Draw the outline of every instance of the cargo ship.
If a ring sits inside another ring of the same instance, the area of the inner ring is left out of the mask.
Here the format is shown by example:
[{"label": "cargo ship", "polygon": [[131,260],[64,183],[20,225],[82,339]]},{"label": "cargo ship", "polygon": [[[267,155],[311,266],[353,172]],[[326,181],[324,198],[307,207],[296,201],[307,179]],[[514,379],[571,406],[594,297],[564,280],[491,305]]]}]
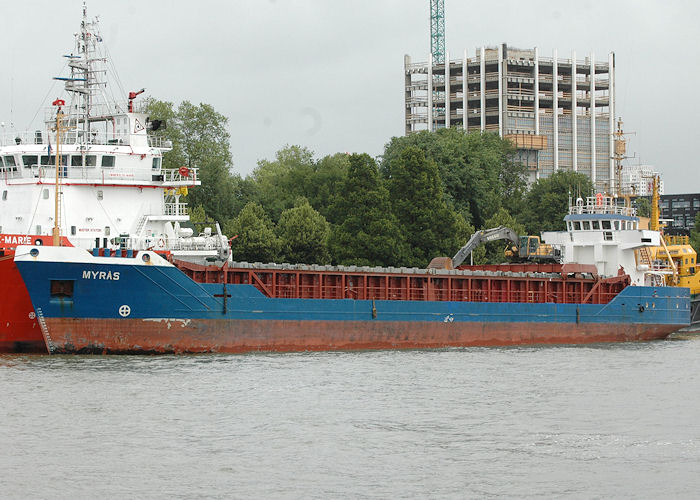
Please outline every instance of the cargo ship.
[{"label": "cargo ship", "polygon": [[637,249],[659,244],[659,231],[642,230],[633,210],[615,206],[612,199],[599,197],[573,203],[566,218],[567,231],[543,233],[550,243],[561,243],[562,263],[447,269],[386,268],[247,263],[227,261],[217,267],[165,258],[149,250],[107,257],[97,248],[90,252],[79,248],[22,246],[14,259],[29,292],[49,353],[176,353],[427,348],[536,344],[572,344],[662,339],[690,322],[690,296],[687,288],[665,286],[654,270],[638,261]]},{"label": "cargo ship", "polygon": [[65,94],[45,110],[43,129],[30,131],[3,130],[0,140],[0,292],[0,352],[47,352],[29,296],[13,261],[17,245],[55,245],[54,230],[59,229],[59,245],[91,249],[95,247],[111,249],[151,249],[186,260],[203,261],[208,258],[226,258],[229,246],[219,231],[210,230],[198,235],[182,225],[189,220],[187,204],[180,200],[190,187],[200,185],[197,167],[163,168],[163,154],[172,148],[171,143],[156,132],[167,124],[149,118],[146,104],[137,100],[143,90],[131,92],[116,103],[110,96],[118,94],[109,88],[110,67],[97,20],[89,20],[84,4],[80,28],[75,34],[75,45],[72,52],[64,56],[67,60],[67,74],[55,78],[65,85]]}]

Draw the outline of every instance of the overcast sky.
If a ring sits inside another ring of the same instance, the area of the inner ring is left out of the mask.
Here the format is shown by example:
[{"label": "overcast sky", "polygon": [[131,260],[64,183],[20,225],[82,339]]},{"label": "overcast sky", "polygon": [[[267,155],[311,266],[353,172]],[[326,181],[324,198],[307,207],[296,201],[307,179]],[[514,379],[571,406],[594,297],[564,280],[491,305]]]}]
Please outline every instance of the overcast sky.
[{"label": "overcast sky", "polygon": [[[426,60],[429,49],[429,0],[231,0],[169,1],[93,0],[88,3],[88,15],[100,15],[103,36],[126,91],[146,88],[149,96],[178,103],[184,100],[209,103],[228,118],[235,171],[246,176],[261,158],[270,158],[287,143],[306,146],[320,156],[341,151],[381,154],[385,143],[393,136],[403,134],[403,56],[408,53],[416,61]],[[626,131],[632,132],[629,150],[638,157],[628,161],[652,164],[663,173],[667,193],[699,192],[698,147],[700,60],[695,51],[700,44],[700,2],[690,1],[481,1],[446,0],[446,48],[458,59],[466,47],[472,57],[477,46],[503,43],[522,48],[538,46],[543,56],[549,56],[555,47],[564,58],[575,49],[580,60],[593,51],[598,60],[605,60],[610,51],[616,52],[618,115],[623,118]],[[0,77],[0,119],[8,128],[11,121],[20,130],[40,128],[43,112],[32,122],[36,111],[58,95],[61,88],[50,79],[59,74],[65,62],[61,55],[73,49],[73,33],[79,29],[82,0],[1,1],[0,6],[0,44],[4,62]]]}]

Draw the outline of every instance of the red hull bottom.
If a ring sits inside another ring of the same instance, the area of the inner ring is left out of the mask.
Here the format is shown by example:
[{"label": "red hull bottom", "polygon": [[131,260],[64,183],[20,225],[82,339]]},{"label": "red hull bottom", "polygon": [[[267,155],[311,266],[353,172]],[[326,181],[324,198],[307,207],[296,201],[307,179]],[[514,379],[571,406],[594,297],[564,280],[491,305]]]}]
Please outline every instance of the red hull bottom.
[{"label": "red hull bottom", "polygon": [[360,321],[355,322],[214,320],[74,319],[51,318],[45,320],[47,341],[52,353],[203,353],[207,352],[240,353],[259,351],[280,352],[427,348],[548,344],[575,344],[656,340],[664,338],[683,325],[515,323],[485,323],[471,322],[449,323],[382,322]]},{"label": "red hull bottom", "polygon": [[47,348],[40,328],[34,314],[34,310],[30,298],[20,274],[13,261],[14,251],[5,249],[4,254],[0,259],[0,353],[14,353],[18,352],[47,353]]}]

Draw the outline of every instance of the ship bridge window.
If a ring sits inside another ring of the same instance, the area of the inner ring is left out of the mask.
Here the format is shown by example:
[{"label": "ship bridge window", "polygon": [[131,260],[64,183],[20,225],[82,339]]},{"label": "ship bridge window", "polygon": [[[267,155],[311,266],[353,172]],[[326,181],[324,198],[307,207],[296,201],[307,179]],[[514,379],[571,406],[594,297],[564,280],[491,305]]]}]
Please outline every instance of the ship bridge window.
[{"label": "ship bridge window", "polygon": [[74,280],[50,280],[50,293],[51,297],[63,298],[68,297],[73,297],[74,289]]},{"label": "ship bridge window", "polygon": [[584,221],[583,220],[582,225],[583,230],[591,230],[590,221]]},{"label": "ship bridge window", "polygon": [[[55,166],[56,160],[56,155],[47,156],[49,155],[41,155],[41,165],[46,166]],[[61,165],[68,166],[68,155],[61,155],[60,159],[61,161]]]},{"label": "ship bridge window", "polygon": [[574,224],[574,229],[578,231],[582,230],[581,229],[581,222],[579,221],[575,221]]},{"label": "ship bridge window", "polygon": [[620,221],[614,221],[614,229],[616,230],[620,230]]},{"label": "ship bridge window", "polygon": [[11,171],[9,170],[16,171],[16,164],[14,156],[11,155],[7,155],[3,158],[5,158],[5,162],[6,170]]},{"label": "ship bridge window", "polygon": [[115,166],[115,156],[107,155],[106,155],[102,157],[101,167],[106,168],[111,168]]},{"label": "ship bridge window", "polygon": [[23,164],[25,168],[28,168],[33,167],[38,165],[38,155],[23,155],[22,158]]},{"label": "ship bridge window", "polygon": [[595,230],[600,230],[600,222],[598,221],[592,221],[592,229]]},{"label": "ship bridge window", "polygon": [[162,158],[158,157],[154,157],[153,160],[152,164],[152,168],[153,170],[157,170],[160,169],[161,165]]},{"label": "ship bridge window", "polygon": [[612,221],[606,220],[605,220],[601,222],[603,231],[604,230],[608,230],[612,229],[611,222]]},{"label": "ship bridge window", "polygon": [[78,167],[96,167],[96,155],[73,155],[71,158],[71,166]]}]

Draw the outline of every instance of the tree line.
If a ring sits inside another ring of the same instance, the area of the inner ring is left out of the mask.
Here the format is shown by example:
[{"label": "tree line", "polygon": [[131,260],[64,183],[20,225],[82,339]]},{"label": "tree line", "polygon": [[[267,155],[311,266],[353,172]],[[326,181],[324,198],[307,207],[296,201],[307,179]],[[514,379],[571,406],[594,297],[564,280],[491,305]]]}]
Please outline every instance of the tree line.
[{"label": "tree line", "polygon": [[[233,173],[227,119],[209,105],[149,100],[150,118],[165,120],[167,127],[156,132],[171,140],[174,148],[163,156],[165,168],[198,167],[202,185],[189,191],[187,199],[195,227],[211,220],[220,222],[226,235],[236,237],[231,246],[235,261],[426,267],[434,256],[453,256],[477,229],[507,225],[521,234],[538,234],[544,230],[562,230],[570,196],[576,193],[590,194],[594,191],[588,176],[563,170],[545,179],[539,179],[527,190],[525,166],[515,161],[512,143],[493,133],[468,132],[455,128],[391,138],[378,159],[364,153],[339,153],[318,158],[305,146],[286,146],[277,152],[274,159],[261,159],[252,173],[244,177]],[[475,263],[502,262],[504,244],[495,243],[474,252]]]}]

